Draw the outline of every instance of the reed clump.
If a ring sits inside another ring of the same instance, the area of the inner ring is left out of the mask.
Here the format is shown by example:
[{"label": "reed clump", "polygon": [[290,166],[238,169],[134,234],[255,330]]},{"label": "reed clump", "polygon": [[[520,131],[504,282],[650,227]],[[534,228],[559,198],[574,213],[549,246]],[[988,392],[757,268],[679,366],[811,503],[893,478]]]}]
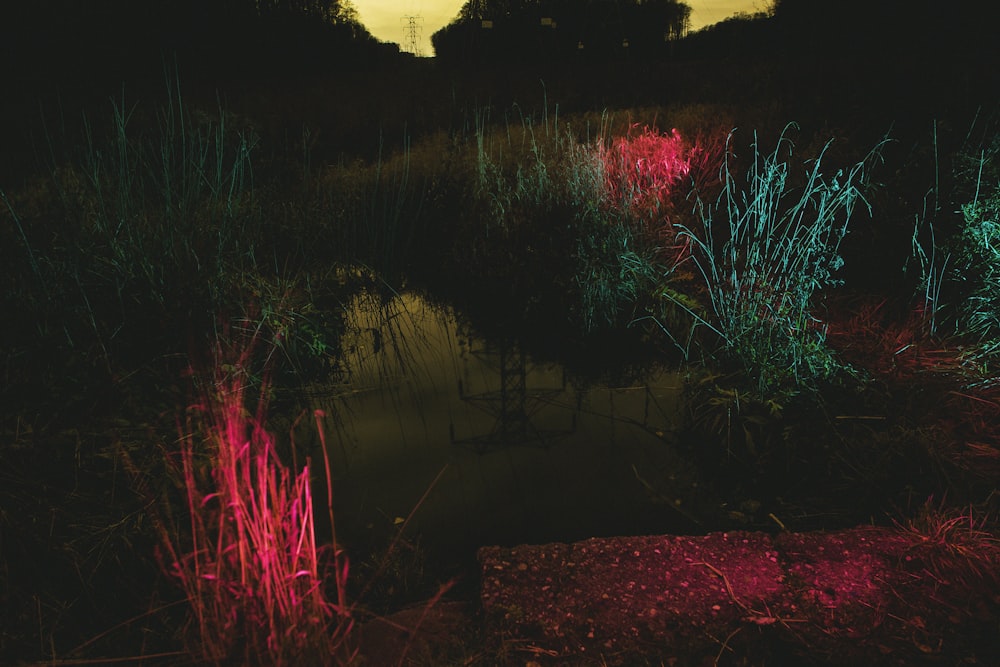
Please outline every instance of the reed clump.
[{"label": "reed clump", "polygon": [[[246,665],[348,664],[357,653],[350,636],[355,622],[346,595],[348,561],[333,533],[332,545],[323,548],[316,540],[311,457],[300,468],[280,460],[273,435],[266,430],[267,386],[252,381],[254,358],[251,345],[228,359],[220,341],[200,403],[188,409],[177,452],[171,454],[186,509],[186,521],[157,521],[164,553],[163,568],[182,588],[190,609],[186,635],[189,653],[203,663],[221,665],[235,663]],[[247,404],[251,388],[260,392],[256,407]],[[329,462],[324,473],[330,486]]]},{"label": "reed clump", "polygon": [[[791,141],[785,130],[772,153],[763,153],[755,142],[752,162],[745,175],[739,174],[727,156],[724,168],[722,192],[715,201],[697,200],[698,225],[677,224],[678,236],[691,244],[690,264],[701,283],[703,300],[692,303],[669,288],[672,276],[684,266],[680,262],[667,273],[662,295],[667,304],[690,315],[693,329],[701,327],[712,335],[698,339],[704,353],[738,365],[762,396],[786,389],[794,391],[831,378],[845,369],[826,344],[827,326],[816,314],[816,299],[824,289],[841,283],[835,274],[844,262],[839,249],[857,207],[868,208],[865,192],[873,166],[880,158],[880,144],[854,166],[831,175],[823,174],[822,161],[826,148],[806,163],[802,183],[795,183],[791,168]],[[666,331],[688,356],[694,337],[682,338]]]},{"label": "reed clump", "polygon": [[975,349],[966,355],[968,360],[986,369],[995,369],[1000,353],[1000,168],[996,165],[1000,154],[1000,131],[985,137],[977,151],[968,149],[962,156],[971,167],[967,172],[969,186],[974,185],[971,199],[961,205],[962,227],[952,251],[953,262],[950,277],[963,288],[965,296],[957,306],[957,328],[960,333],[975,343]]}]

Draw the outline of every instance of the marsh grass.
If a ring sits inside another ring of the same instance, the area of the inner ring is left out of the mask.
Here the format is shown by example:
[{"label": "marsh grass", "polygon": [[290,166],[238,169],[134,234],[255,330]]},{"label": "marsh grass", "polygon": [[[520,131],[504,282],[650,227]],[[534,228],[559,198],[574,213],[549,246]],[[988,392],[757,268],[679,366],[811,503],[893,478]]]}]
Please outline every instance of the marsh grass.
[{"label": "marsh grass", "polygon": [[[843,368],[825,344],[827,325],[815,315],[815,299],[822,289],[840,284],[834,275],[844,262],[838,251],[857,206],[869,207],[863,193],[874,163],[880,158],[879,143],[864,160],[831,176],[822,173],[822,158],[830,144],[806,164],[804,180],[798,185],[790,161],[792,142],[788,135],[791,125],[782,134],[774,151],[765,155],[755,141],[752,163],[742,181],[727,155],[723,173],[723,191],[715,202],[698,201],[697,211],[700,227],[678,225],[678,236],[691,244],[690,262],[702,282],[708,303],[698,311],[668,288],[660,292],[670,304],[691,316],[694,328],[703,327],[716,337],[723,357],[740,365],[761,396],[782,388],[796,390],[830,378]],[[688,356],[693,338],[682,339],[666,331]],[[717,354],[708,346],[708,357]],[[673,274],[666,274],[667,286]]]},{"label": "marsh grass", "polygon": [[[202,403],[188,411],[189,418],[179,440],[178,473],[186,503],[189,527],[159,523],[166,559],[163,567],[181,585],[191,610],[187,644],[192,657],[209,664],[279,665],[349,663],[357,652],[349,643],[354,621],[345,594],[349,563],[335,539],[326,558],[316,540],[310,458],[296,471],[279,459],[273,436],[265,430],[267,403],[263,391],[253,414],[247,404],[248,366],[253,360],[248,349],[227,360],[220,353]],[[334,599],[327,599],[328,580],[336,594]],[[331,492],[327,504],[333,522]]]},{"label": "marsh grass", "polygon": [[424,189],[411,172],[411,149],[408,137],[404,137],[402,150],[386,154],[380,137],[378,156],[371,162],[347,161],[325,167],[310,186],[315,202],[309,221],[318,227],[316,237],[327,243],[329,256],[343,262],[364,264],[387,276],[398,276],[412,259],[411,246],[419,243],[423,224],[422,211]]},{"label": "marsh grass", "polygon": [[[51,174],[7,198],[3,213],[14,222],[16,243],[3,252],[18,288],[8,293],[6,306],[25,314],[3,334],[13,350],[45,342],[49,352],[34,369],[16,369],[17,381],[31,383],[31,373],[44,377],[46,359],[61,373],[72,363],[71,377],[85,384],[127,377],[158,354],[167,356],[178,351],[193,328],[210,325],[212,311],[222,306],[241,286],[236,283],[249,267],[256,266],[261,220],[252,194],[253,176],[251,157],[256,141],[252,135],[229,126],[228,116],[221,108],[216,118],[198,115],[185,107],[177,88],[170,88],[166,107],[143,116],[138,105],[129,105],[123,98],[110,100],[110,118],[99,133],[84,115],[81,146],[60,155],[51,149]],[[150,336],[159,343],[159,350],[150,349]]]},{"label": "marsh grass", "polygon": [[[12,259],[11,312],[24,313],[7,327],[25,333],[6,360],[26,359],[27,340],[42,349],[67,348],[35,382],[48,396],[79,369],[62,360],[97,357],[109,378],[129,372],[120,353],[129,340],[147,356],[177,352],[159,339],[191,324],[210,337],[222,313],[255,301],[260,313],[239,325],[264,341],[256,351],[270,365],[283,358],[298,380],[339,368],[341,357],[352,352],[384,376],[405,365],[413,335],[400,310],[387,311],[390,323],[362,325],[350,352],[338,348],[350,298],[338,291],[360,274],[397,277],[419,265],[469,289],[489,310],[504,307],[495,296],[569,316],[581,331],[633,321],[635,310],[658,298],[656,318],[685,354],[713,365],[698,391],[692,419],[701,430],[724,434],[727,455],[766,458],[786,443],[788,415],[778,394],[818,386],[846,368],[827,346],[827,326],[817,313],[826,288],[837,286],[840,246],[853,215],[869,206],[864,192],[879,150],[833,176],[824,173],[829,143],[800,172],[786,131],[771,154],[755,145],[747,173],[741,173],[728,134],[705,133],[661,132],[651,123],[620,122],[607,114],[566,119],[557,112],[531,117],[515,109],[497,124],[483,112],[469,129],[403,142],[400,151],[379,150],[372,161],[348,160],[300,171],[303,181],[290,192],[260,192],[261,177],[251,160],[258,140],[221,108],[214,118],[189,109],[174,87],[165,108],[149,118],[123,100],[113,101],[108,138],[86,125],[84,148],[75,163],[56,165],[38,200],[51,196],[57,215],[20,215],[23,198],[3,196],[7,219],[2,256]],[[277,664],[348,661],[354,656],[354,619],[373,614],[346,597],[348,570],[338,546],[321,547],[314,534],[316,502],[307,479],[319,466],[285,462],[263,424],[268,384],[252,362],[214,359],[204,401],[190,413],[172,458],[184,498],[164,541],[171,571],[191,606],[190,653],[206,662],[244,661]],[[977,268],[962,277],[972,296],[962,322],[983,344],[971,361],[988,365],[995,331],[996,196],[989,186],[992,154],[984,149],[973,155],[977,187],[964,214],[970,229],[955,256]],[[389,588],[417,587],[407,571],[423,568],[418,546],[400,531],[365,571],[372,582],[387,576]],[[970,468],[997,461],[991,406],[965,449]],[[916,341],[907,328],[884,332],[883,348],[897,351]],[[925,362],[914,345],[891,360],[905,370]],[[381,598],[381,583],[351,582],[350,589]],[[889,460],[867,438],[862,446],[880,466]],[[995,405],[997,397],[985,392],[964,400]],[[928,258],[940,282],[939,254]],[[335,534],[330,487],[325,502]],[[322,280],[310,271],[325,264]]]},{"label": "marsh grass", "polygon": [[554,114],[543,113],[540,118],[521,115],[497,127],[490,125],[488,115],[477,117],[475,132],[477,182],[475,200],[482,227],[502,253],[504,244],[526,246],[539,265],[530,270],[562,275],[564,288],[571,297],[575,320],[583,330],[617,325],[624,310],[633,309],[653,290],[659,273],[685,253],[684,244],[677,244],[673,225],[684,213],[686,196],[694,188],[703,188],[714,177],[722,148],[696,137],[688,140],[675,131],[663,133],[651,127],[626,126],[623,134],[615,134],[613,115],[606,113],[597,118],[560,119],[557,107]]},{"label": "marsh grass", "polygon": [[495,128],[487,111],[477,114],[474,135],[476,154],[476,197],[485,208],[483,220],[500,233],[515,233],[523,225],[539,225],[541,216],[552,215],[557,209],[568,208],[585,216],[597,212],[601,194],[602,166],[577,139],[571,127],[560,121],[557,107],[551,119],[547,112],[539,119],[518,112],[517,118],[506,118],[503,125]]},{"label": "marsh grass", "polygon": [[175,296],[171,289],[186,272],[193,271],[211,285],[223,284],[227,271],[242,262],[253,262],[258,230],[250,226],[260,222],[252,208],[253,171],[250,158],[257,139],[239,130],[233,131],[227,125],[227,115],[221,108],[216,118],[197,121],[185,108],[178,88],[170,87],[167,103],[156,116],[156,136],[148,140],[141,129],[134,131],[130,126],[135,107],[128,107],[124,100],[112,101],[112,131],[108,142],[99,142],[85,121],[85,139],[80,190],[59,189],[66,209],[79,211],[97,246],[104,251],[109,280],[122,288],[137,281],[151,296],[162,303]]},{"label": "marsh grass", "polygon": [[972,200],[962,205],[961,212],[964,225],[957,241],[956,271],[954,278],[967,284],[968,295],[958,306],[959,331],[977,343],[977,348],[966,357],[980,366],[995,367],[1000,350],[1000,179],[997,175],[995,163],[1000,154],[1000,132],[990,144],[981,148],[978,162],[975,193]]},{"label": "marsh grass", "polygon": [[[993,382],[1000,348],[1000,193],[1000,136],[995,118],[981,121],[977,114],[963,143],[951,158],[951,189],[946,193],[937,176],[914,226],[911,258],[919,267],[917,302],[928,334],[932,338],[951,339],[964,348],[960,354],[952,355],[951,363],[966,366],[960,371],[968,375],[972,384]],[[956,208],[951,218],[942,211],[941,200],[951,200]],[[935,122],[934,147],[936,175],[941,169],[938,164],[937,127]]]},{"label": "marsh grass", "polygon": [[[309,466],[283,465],[262,419],[272,386],[253,368],[288,366],[301,373],[311,363],[328,372],[338,330],[333,315],[317,307],[319,292],[337,291],[337,280],[309,275],[264,244],[264,218],[254,191],[253,134],[230,127],[230,115],[220,108],[216,118],[186,107],[177,88],[171,88],[166,106],[150,115],[114,99],[106,136],[84,119],[83,146],[73,158],[54,155],[50,178],[10,197],[3,193],[4,236],[5,279],[14,289],[4,293],[4,306],[22,315],[5,330],[3,398],[13,400],[3,423],[49,442],[47,418],[70,424],[99,418],[93,402],[117,411],[115,424],[169,409],[182,358],[198,366],[200,343],[222,334],[215,326],[234,308],[256,303],[257,317],[240,325],[245,335],[264,342],[240,356],[204,360],[216,374],[207,380],[202,403],[192,412],[172,457],[190,526],[168,517],[186,515],[165,510],[159,533],[168,563],[192,610],[188,652],[199,660],[216,664],[325,664],[350,661],[350,614],[343,599],[326,597],[327,586],[343,591],[348,573],[343,554],[316,544]],[[61,484],[115,479],[124,464],[141,496],[158,498],[162,481],[149,478],[163,467],[151,432],[143,441],[117,448],[77,443],[73,467],[73,446],[57,460]],[[96,581],[85,562],[97,552],[101,577],[108,568],[102,550],[119,543],[119,556],[146,543],[139,525],[123,521],[78,544],[92,553],[67,552],[87,589]],[[75,604],[70,598],[51,612],[37,608],[36,628],[51,645],[40,650],[54,660],[67,656],[58,619]],[[76,656],[103,647],[125,633],[107,629],[72,650]],[[93,521],[69,501],[65,509],[72,522]],[[94,619],[118,619],[119,608],[101,609]],[[262,396],[257,414],[250,414],[249,395]],[[5,464],[18,458],[14,449],[3,448]],[[79,468],[79,460],[99,462],[95,470]],[[336,311],[336,296],[324,295],[325,305]],[[47,492],[38,503],[57,502]],[[78,595],[64,580],[65,595]],[[121,658],[120,646],[107,652]]]}]

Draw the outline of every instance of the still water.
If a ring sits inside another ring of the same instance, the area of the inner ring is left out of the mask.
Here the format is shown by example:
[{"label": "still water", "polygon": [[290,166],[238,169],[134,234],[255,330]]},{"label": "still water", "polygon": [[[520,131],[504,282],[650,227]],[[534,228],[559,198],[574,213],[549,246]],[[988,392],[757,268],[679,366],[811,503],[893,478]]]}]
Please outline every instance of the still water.
[{"label": "still water", "polygon": [[338,524],[373,527],[397,524],[414,512],[408,531],[418,535],[424,545],[468,550],[486,544],[540,543],[625,534],[699,532],[696,508],[703,499],[693,467],[682,459],[670,441],[679,419],[681,380],[675,373],[657,373],[632,386],[575,386],[557,364],[534,359],[522,352],[515,340],[488,343],[471,332],[451,308],[434,305],[411,293],[382,300],[362,294],[348,308],[348,337],[344,340],[341,383],[313,389],[311,409],[325,412],[324,428],[331,465]]}]

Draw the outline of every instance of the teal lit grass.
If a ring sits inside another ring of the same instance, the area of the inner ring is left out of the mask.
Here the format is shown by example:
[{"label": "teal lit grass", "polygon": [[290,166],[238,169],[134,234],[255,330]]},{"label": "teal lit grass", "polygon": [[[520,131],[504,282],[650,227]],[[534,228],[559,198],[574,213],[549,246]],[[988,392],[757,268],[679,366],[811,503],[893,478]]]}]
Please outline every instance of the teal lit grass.
[{"label": "teal lit grass", "polygon": [[[926,333],[931,339],[962,348],[960,353],[947,360],[955,371],[966,374],[972,384],[993,384],[997,369],[997,360],[1000,353],[1000,206],[1000,172],[997,161],[1000,156],[1000,135],[995,118],[981,119],[977,113],[962,145],[950,162],[951,184],[949,191],[936,182],[928,197],[934,201],[917,215],[912,242],[914,262],[919,268],[917,307],[923,318]],[[956,202],[954,214],[942,210],[944,201]]]},{"label": "teal lit grass", "polygon": [[987,374],[996,370],[997,360],[1000,356],[1000,173],[997,166],[997,159],[1000,155],[1000,131],[992,136],[986,136],[978,147],[969,147],[962,156],[970,168],[966,175],[968,187],[975,183],[972,199],[961,206],[962,228],[953,251],[954,263],[951,272],[952,279],[966,284],[967,295],[957,306],[958,331],[976,342],[976,349],[967,356],[973,362],[983,367]]},{"label": "teal lit grass", "polygon": [[838,251],[857,207],[868,207],[864,192],[872,168],[879,158],[879,146],[854,166],[831,175],[822,173],[822,160],[828,146],[806,163],[804,181],[796,184],[790,159],[792,143],[785,130],[772,153],[764,153],[755,142],[748,174],[737,174],[728,158],[724,166],[722,193],[715,202],[698,201],[697,214],[701,225],[678,224],[678,236],[690,242],[692,249],[689,259],[705,293],[703,304],[673,290],[670,279],[685,268],[681,262],[670,268],[660,293],[666,302],[691,316],[692,329],[703,327],[713,336],[694,338],[690,328],[686,339],[664,329],[687,356],[694,340],[703,346],[702,354],[737,363],[760,396],[812,386],[844,370],[826,344],[826,324],[814,314],[822,290],[839,285],[836,273],[845,262]]},{"label": "teal lit grass", "polygon": [[[53,366],[87,364],[90,368],[77,368],[94,383],[132,375],[139,367],[155,362],[156,355],[175,353],[193,325],[210,326],[212,312],[231,300],[240,276],[256,264],[261,219],[253,197],[253,171],[250,158],[256,142],[251,134],[228,127],[226,113],[199,121],[185,108],[177,91],[171,88],[168,103],[150,120],[138,121],[136,108],[119,99],[111,102],[107,135],[98,136],[84,117],[83,144],[72,157],[51,152],[51,176],[3,199],[19,234],[5,253],[10,269],[22,273],[8,305],[25,314],[6,334],[13,349],[45,343]],[[160,350],[142,349],[152,330]],[[23,369],[29,376],[38,369]]]}]

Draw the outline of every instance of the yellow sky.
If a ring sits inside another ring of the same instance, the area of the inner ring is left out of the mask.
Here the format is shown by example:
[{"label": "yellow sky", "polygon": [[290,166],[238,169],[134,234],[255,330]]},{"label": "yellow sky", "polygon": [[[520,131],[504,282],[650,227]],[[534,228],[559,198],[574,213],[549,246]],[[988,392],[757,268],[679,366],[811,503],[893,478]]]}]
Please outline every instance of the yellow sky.
[{"label": "yellow sky", "polygon": [[[413,28],[417,38],[418,46],[423,55],[433,55],[430,38],[433,33],[453,20],[465,0],[352,0],[362,22],[374,36],[383,41],[405,44],[409,42],[410,24],[409,17],[413,17]],[[752,12],[764,9],[770,3],[765,0],[685,0],[692,9],[692,28],[696,29],[722,20],[738,12]]]}]

